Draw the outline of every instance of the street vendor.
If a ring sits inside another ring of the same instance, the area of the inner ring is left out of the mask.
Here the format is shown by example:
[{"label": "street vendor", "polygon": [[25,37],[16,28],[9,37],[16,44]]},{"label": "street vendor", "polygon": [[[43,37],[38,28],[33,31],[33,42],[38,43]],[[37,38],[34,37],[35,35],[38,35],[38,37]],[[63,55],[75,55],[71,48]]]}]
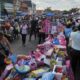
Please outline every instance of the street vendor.
[{"label": "street vendor", "polygon": [[4,36],[2,31],[0,31],[0,74],[1,76],[1,71],[3,71],[5,69],[6,65],[4,60],[8,55],[12,53],[11,47],[9,42],[8,41]]}]

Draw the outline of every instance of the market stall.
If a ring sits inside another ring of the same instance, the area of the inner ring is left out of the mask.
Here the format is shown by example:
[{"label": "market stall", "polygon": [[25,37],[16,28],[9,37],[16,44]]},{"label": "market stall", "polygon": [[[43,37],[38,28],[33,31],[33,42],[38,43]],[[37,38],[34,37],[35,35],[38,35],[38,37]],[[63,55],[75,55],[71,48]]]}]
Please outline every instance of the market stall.
[{"label": "market stall", "polygon": [[49,36],[47,40],[46,38],[46,41],[42,44],[38,44],[37,47],[35,51],[31,51],[28,56],[26,53],[26,55],[22,55],[14,56],[16,55],[9,56],[9,58],[11,62],[7,65],[5,70],[1,76],[1,79],[0,80],[74,80],[73,74],[72,71],[70,64],[70,61],[68,57],[67,58],[66,43],[65,36],[62,34],[58,34],[57,37],[52,38],[54,39],[50,39]]}]

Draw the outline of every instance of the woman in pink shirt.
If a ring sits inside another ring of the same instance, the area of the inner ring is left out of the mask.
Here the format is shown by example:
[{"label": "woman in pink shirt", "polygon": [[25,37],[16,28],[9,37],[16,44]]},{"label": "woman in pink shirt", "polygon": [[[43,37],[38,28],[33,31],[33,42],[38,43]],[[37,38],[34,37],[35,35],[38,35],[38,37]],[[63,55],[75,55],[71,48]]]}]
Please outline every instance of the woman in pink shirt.
[{"label": "woman in pink shirt", "polygon": [[51,21],[50,20],[46,18],[46,19],[43,20],[43,26],[45,33],[45,34],[49,34],[51,30]]}]

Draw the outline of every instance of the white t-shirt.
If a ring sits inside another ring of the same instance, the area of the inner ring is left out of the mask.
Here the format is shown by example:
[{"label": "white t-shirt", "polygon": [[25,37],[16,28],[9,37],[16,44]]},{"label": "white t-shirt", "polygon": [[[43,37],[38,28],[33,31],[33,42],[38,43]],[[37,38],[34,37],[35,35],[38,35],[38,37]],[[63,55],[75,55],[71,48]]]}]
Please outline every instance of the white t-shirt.
[{"label": "white t-shirt", "polygon": [[78,26],[80,25],[77,21],[75,25]]},{"label": "white t-shirt", "polygon": [[27,34],[27,30],[28,26],[26,25],[22,26],[21,27],[22,31],[20,32],[23,34]]},{"label": "white t-shirt", "polygon": [[56,26],[52,26],[51,33],[52,34],[56,33],[57,31],[57,27]]},{"label": "white t-shirt", "polygon": [[71,46],[73,49],[80,50],[80,31],[76,31],[78,32],[71,32],[70,39],[72,41]]}]

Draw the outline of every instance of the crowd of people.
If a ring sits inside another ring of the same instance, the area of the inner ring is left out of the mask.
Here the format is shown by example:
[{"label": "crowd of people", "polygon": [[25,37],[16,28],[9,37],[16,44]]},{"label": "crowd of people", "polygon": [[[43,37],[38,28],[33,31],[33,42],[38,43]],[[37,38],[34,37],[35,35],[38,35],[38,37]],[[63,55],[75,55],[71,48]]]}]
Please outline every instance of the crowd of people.
[{"label": "crowd of people", "polygon": [[[51,36],[53,39],[55,35],[60,34],[64,34],[66,39],[67,44],[66,42],[66,44],[68,57],[69,57],[71,61],[71,65],[75,78],[75,80],[76,80],[77,72],[79,72],[78,76],[79,74],[80,76],[80,19],[77,19],[75,20],[71,18],[71,19],[64,20],[66,21],[57,20],[56,24],[55,25],[51,17],[32,17],[31,19],[18,21],[19,20],[13,20],[12,18],[12,21],[8,20],[9,21],[6,21],[4,26],[2,26],[0,33],[0,74],[1,72],[3,67],[2,66],[6,67],[5,66],[4,59],[5,58],[4,53],[7,57],[8,55],[13,53],[9,42],[8,40],[10,40],[10,38],[13,40],[17,38],[21,35],[22,41],[22,45],[25,46],[26,46],[26,36],[29,35],[29,40],[30,42],[33,34],[35,39],[35,41],[37,37],[38,39],[38,43],[40,44],[44,42],[46,37]],[[79,80],[78,78],[77,80]]]}]

